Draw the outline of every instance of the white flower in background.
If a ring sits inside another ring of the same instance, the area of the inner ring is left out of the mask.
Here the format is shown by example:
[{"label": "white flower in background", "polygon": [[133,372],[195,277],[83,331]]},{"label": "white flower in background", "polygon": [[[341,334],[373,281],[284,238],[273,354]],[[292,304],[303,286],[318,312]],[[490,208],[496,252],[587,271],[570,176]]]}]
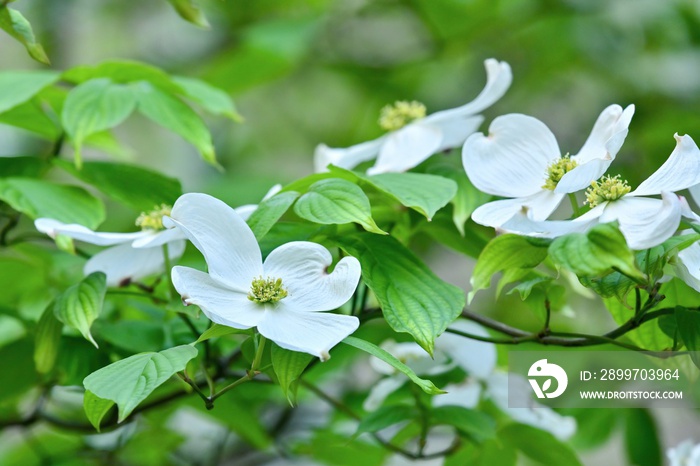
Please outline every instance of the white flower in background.
[{"label": "white flower in background", "polygon": [[[685,199],[673,193],[700,183],[700,150],[689,135],[681,136],[676,135],[676,147],[665,163],[636,189],[632,192],[627,182],[617,177],[607,176],[592,184],[586,192],[587,202],[592,209],[580,217],[570,221],[538,221],[532,216],[519,213],[500,227],[505,231],[534,236],[554,237],[573,232],[584,230],[596,223],[603,223],[617,221],[621,231],[631,249],[640,250],[650,248],[660,244],[672,236],[678,229],[682,215],[696,221],[699,217],[691,212]],[[660,195],[661,199],[642,197],[651,195]]]},{"label": "white flower in background", "polygon": [[470,134],[474,132],[483,121],[483,117],[477,114],[493,104],[505,94],[512,81],[512,74],[509,64],[493,59],[486,59],[485,64],[487,75],[487,84],[474,100],[462,106],[447,110],[437,112],[427,116],[425,106],[417,102],[400,101],[383,109],[378,123],[389,132],[377,139],[346,148],[330,148],[322,143],[316,148],[314,162],[316,172],[324,172],[330,163],[343,168],[350,169],[363,162],[377,158],[375,165],[366,172],[371,175],[381,173],[406,171],[418,165],[435,153],[460,146]]},{"label": "white flower in background", "polygon": [[667,450],[666,454],[669,461],[669,466],[700,466],[700,444],[694,444],[692,440],[688,439],[674,447]]},{"label": "white flower in background", "polygon": [[[525,378],[496,370],[497,353],[493,344],[463,337],[446,331],[435,340],[435,360],[431,359],[427,353],[415,343],[396,343],[392,341],[385,342],[382,347],[407,365],[419,375],[431,375],[444,373],[458,366],[465,370],[467,377],[462,383],[450,384],[442,388],[448,393],[433,397],[433,406],[460,406],[468,408],[475,408],[482,397],[490,398],[498,408],[516,421],[551,433],[561,440],[566,440],[576,432],[577,426],[574,417],[563,416],[551,409],[534,401],[531,387]],[[391,366],[376,358],[370,358],[370,364],[378,373],[389,375],[373,386],[362,407],[368,411],[376,410],[390,394],[397,390],[408,380],[406,376],[395,371]],[[489,336],[485,329],[474,322],[459,320],[452,324],[450,328],[485,338]],[[509,408],[508,403],[509,377],[515,377],[516,392],[514,396],[522,400],[521,405],[528,405],[528,408]]]},{"label": "white flower in background", "polygon": [[524,207],[528,208],[530,217],[537,222],[547,219],[566,195],[585,188],[604,173],[612,162],[625,140],[634,110],[633,104],[624,109],[618,105],[610,105],[600,114],[588,138],[578,153],[570,156],[561,152],[555,137],[545,124],[535,118],[519,114],[509,114],[494,119],[489,128],[489,134],[477,133],[470,136],[463,145],[463,166],[470,180],[482,192],[511,199],[493,201],[481,206],[471,215],[476,223],[493,227],[500,227]]},{"label": "white flower in background", "polygon": [[170,216],[164,218],[164,225],[181,230],[205,258],[209,272],[205,273],[191,268],[177,266],[172,269],[172,282],[186,305],[195,304],[214,322],[240,329],[256,327],[260,334],[286,349],[309,353],[324,360],[329,358],[328,350],[357,329],[359,322],[356,317],[322,312],[338,308],[350,299],[358,284],[361,272],[359,262],[353,257],[345,257],[336,264],[332,273],[327,273],[333,257],[325,247],[311,242],[290,242],[272,251],[263,262],[259,246],[251,230],[242,218],[228,205],[208,195],[195,193],[182,195],[174,205]]},{"label": "white flower in background", "polygon": [[170,260],[176,260],[181,256],[185,249],[184,233],[173,230],[165,230],[162,223],[162,217],[170,213],[170,208],[164,204],[152,211],[141,213],[135,224],[141,227],[142,231],[122,233],[96,232],[82,225],[76,224],[66,224],[50,218],[40,218],[35,221],[35,228],[55,239],[59,235],[67,236],[75,240],[100,246],[112,246],[92,256],[86,263],[83,270],[85,275],[98,271],[106,274],[108,286],[123,286],[132,281],[141,279],[164,271],[165,261],[162,245],[167,244]]}]

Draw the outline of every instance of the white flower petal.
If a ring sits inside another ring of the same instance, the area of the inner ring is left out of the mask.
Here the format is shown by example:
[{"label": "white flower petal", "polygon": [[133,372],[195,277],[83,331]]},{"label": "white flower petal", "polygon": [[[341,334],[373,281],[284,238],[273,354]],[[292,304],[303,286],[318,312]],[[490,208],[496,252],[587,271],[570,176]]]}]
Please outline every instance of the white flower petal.
[{"label": "white flower petal", "polygon": [[257,209],[258,205],[256,204],[246,204],[248,205],[244,205],[234,208],[235,212],[245,221],[247,221],[254,211]]},{"label": "white flower petal", "polygon": [[280,305],[266,313],[265,317],[257,326],[259,333],[273,341],[280,347],[294,351],[305,352],[318,357],[324,361],[330,358],[329,350],[356,330],[359,325],[359,321],[356,317],[329,313],[320,313],[298,312],[288,309],[281,300]]},{"label": "white flower petal", "polygon": [[673,193],[662,192],[662,199],[640,198],[627,195],[616,201],[608,202],[603,215],[600,219],[601,222],[618,221],[620,230],[624,236],[630,248],[634,250],[641,250],[657,246],[672,236],[676,231],[680,223],[682,206],[679,197]]},{"label": "white flower petal", "polygon": [[531,196],[519,198],[494,201],[483,205],[477,208],[472,214],[472,219],[478,224],[499,228],[524,209],[528,211],[530,218],[539,221],[546,219],[558,207],[565,195],[548,190],[543,190]]},{"label": "white flower petal", "polygon": [[280,192],[282,189],[282,185],[280,184],[274,184],[268,191],[261,200],[264,201],[272,197],[276,194]]},{"label": "white flower petal", "polygon": [[46,218],[40,218],[35,220],[35,226],[37,230],[48,235],[54,239],[58,234],[67,236],[79,241],[101,246],[107,246],[124,243],[152,236],[156,234],[156,232],[146,230],[142,231],[127,233],[96,232],[82,225],[76,224],[65,224],[57,220]]},{"label": "white flower petal", "polygon": [[689,189],[690,194],[696,205],[700,206],[700,185],[694,185],[696,186],[691,186]]},{"label": "white flower petal", "polygon": [[[164,272],[165,263],[162,248],[135,248],[129,243],[114,246],[101,251],[90,258],[84,266],[84,275],[99,271],[107,274],[107,286],[120,286],[126,284],[130,281],[138,280],[156,274]],[[172,261],[178,259],[184,251],[185,241],[176,241],[169,244],[169,255]]]},{"label": "white flower petal", "polygon": [[270,310],[268,306],[264,306],[253,302],[247,298],[247,294],[229,289],[225,284],[220,284],[206,273],[187,267],[177,266],[172,269],[171,277],[174,287],[182,297],[182,301],[187,305],[193,304],[199,306],[206,316],[211,320],[216,323],[239,329],[246,329],[257,325]]},{"label": "white flower petal", "polygon": [[443,120],[432,123],[431,126],[441,129],[442,135],[442,142],[435,152],[439,152],[460,147],[464,144],[465,140],[478,129],[484,119],[482,116],[472,116],[474,117]]},{"label": "white flower petal", "polygon": [[434,113],[425,119],[431,122],[445,120],[472,115],[479,113],[492,105],[503,96],[510,86],[512,82],[512,72],[508,63],[504,62],[500,62],[491,58],[484,61],[487,74],[487,83],[481,92],[475,99],[468,103],[459,107]]},{"label": "white flower petal", "polygon": [[151,235],[140,238],[132,242],[132,247],[137,248],[142,248],[157,247],[170,242],[187,239],[185,235],[180,229],[169,229],[155,232]]},{"label": "white flower petal", "polygon": [[370,175],[391,172],[402,172],[416,166],[438,151],[442,143],[443,133],[438,127],[425,124],[421,122],[416,122],[387,135],[384,143],[381,148],[375,165],[366,171]]},{"label": "white flower petal", "polygon": [[385,135],[375,140],[365,142],[346,148],[331,148],[324,144],[321,144],[316,147],[314,155],[314,169],[316,173],[327,172],[327,165],[332,164],[341,168],[351,169],[363,162],[374,159],[378,154],[381,147],[385,139]]},{"label": "white flower petal", "polygon": [[675,148],[665,163],[655,172],[651,176],[641,183],[637,189],[629,194],[637,196],[657,195],[664,191],[672,192],[679,191],[700,184],[700,150],[689,135],[680,136],[676,133],[674,136],[677,142]]},{"label": "white flower petal", "polygon": [[[619,105],[611,105],[602,111],[595,123],[591,133],[578,153],[573,157],[579,164],[583,164],[593,160],[607,160],[611,162],[615,158],[621,147],[628,133],[631,120],[635,110],[634,105],[630,105],[623,110]],[[600,177],[605,172],[601,172],[594,180]]]},{"label": "white flower petal", "polygon": [[554,238],[572,233],[584,233],[598,222],[598,219],[603,212],[603,206],[596,206],[596,208],[577,218],[572,220],[548,220],[540,221],[534,220],[524,211],[519,212],[506,222],[499,228],[505,232],[518,234],[527,236],[547,238]]},{"label": "white flower petal", "polygon": [[266,259],[263,266],[264,273],[267,277],[281,278],[283,286],[288,290],[288,296],[283,299],[284,306],[297,311],[325,311],[338,308],[349,300],[357,287],[361,273],[359,261],[351,256],[344,257],[336,265],[333,272],[329,274],[327,270],[332,262],[332,256],[326,248],[316,243],[298,241],[284,244],[271,252]]},{"label": "white flower petal", "polygon": [[[490,343],[469,339],[449,332],[445,332],[436,339],[435,344],[436,349],[440,349],[450,355],[454,361],[470,375],[480,379],[485,379],[492,373],[496,366],[497,355],[495,346]],[[450,328],[483,337],[489,337],[488,332],[482,327],[476,323],[464,320],[458,320],[449,326]]]},{"label": "white flower petal", "polygon": [[700,243],[696,243],[678,252],[678,260],[675,269],[680,279],[700,293]]},{"label": "white flower petal", "polygon": [[680,195],[679,197],[681,204],[681,215],[687,219],[694,223],[700,224],[700,217],[696,213],[692,211],[688,203],[686,198]]},{"label": "white flower petal", "polygon": [[406,383],[407,378],[401,375],[397,375],[395,376],[389,377],[382,379],[372,386],[367,397],[363,403],[363,409],[367,411],[374,411],[378,409],[389,395],[397,390]]},{"label": "white flower petal", "polygon": [[549,164],[561,156],[555,137],[545,124],[535,118],[519,114],[510,114],[495,118],[489,128],[489,136],[479,133],[471,135],[466,141],[463,147],[462,158],[465,170],[472,183],[480,190],[495,195],[507,197],[522,197],[529,196],[541,191],[546,179],[546,171]]},{"label": "white flower petal", "polygon": [[198,250],[204,255],[210,275],[216,280],[239,292],[248,293],[253,279],[262,274],[262,256],[256,239],[247,224],[233,209],[223,202],[209,195],[198,193],[190,193],[182,196],[177,200],[169,217],[163,217],[163,223],[168,227],[176,226],[182,230]]}]

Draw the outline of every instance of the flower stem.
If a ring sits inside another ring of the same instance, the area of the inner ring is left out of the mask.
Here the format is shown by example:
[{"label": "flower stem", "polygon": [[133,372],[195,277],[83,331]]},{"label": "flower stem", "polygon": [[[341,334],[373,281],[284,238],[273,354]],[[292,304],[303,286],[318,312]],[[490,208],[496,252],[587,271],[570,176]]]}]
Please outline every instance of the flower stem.
[{"label": "flower stem", "polygon": [[568,195],[572,208],[574,217],[579,217],[581,213],[580,214],[580,209],[578,203],[578,202],[574,193],[569,193]]}]

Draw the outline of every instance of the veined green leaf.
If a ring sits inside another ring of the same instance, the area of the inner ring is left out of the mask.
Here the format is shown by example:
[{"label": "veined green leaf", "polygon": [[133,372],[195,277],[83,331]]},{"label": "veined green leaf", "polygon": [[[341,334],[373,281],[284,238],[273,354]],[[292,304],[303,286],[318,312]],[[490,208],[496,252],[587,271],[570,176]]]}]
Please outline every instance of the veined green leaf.
[{"label": "veined green leaf", "polygon": [[408,332],[428,353],[432,354],[435,338],[439,335],[460,315],[465,303],[465,298],[462,290],[441,280],[410,251],[392,237],[359,233],[345,236],[337,239],[341,247],[360,260],[363,279],[378,299],[387,322],[396,332]]},{"label": "veined green leaf", "polygon": [[493,419],[486,414],[478,411],[460,406],[441,406],[433,409],[430,414],[436,424],[444,424],[453,426],[463,434],[479,441],[481,441],[495,437],[495,423]]},{"label": "veined green leaf", "polygon": [[677,306],[675,310],[675,316],[677,325],[677,329],[680,336],[688,351],[690,351],[691,357],[695,365],[700,368],[700,311],[692,311],[681,306]]},{"label": "veined green leaf", "polygon": [[209,84],[201,80],[184,77],[173,77],[173,82],[179,86],[183,91],[185,96],[200,105],[203,109],[212,114],[225,116],[236,122],[242,122],[243,118],[237,111],[234,103],[230,96],[224,91]]},{"label": "veined green leaf", "polygon": [[98,347],[90,332],[91,325],[101,312],[106,291],[106,275],[101,272],[96,272],[89,275],[79,283],[66,290],[56,303],[55,312],[58,319],[63,323],[79,330],[85,339],[89,341],[96,347]]},{"label": "veined green leaf", "polygon": [[624,237],[615,224],[611,223],[603,223],[596,226],[586,233],[575,233],[560,237],[555,239],[549,248],[549,253],[553,261],[558,265],[566,268],[581,276],[594,276],[604,274],[616,269],[628,276],[641,281],[647,280],[645,275],[640,271],[635,263],[635,256],[628,246]]},{"label": "veined green leaf", "polygon": [[544,240],[511,234],[505,234],[495,238],[486,245],[479,257],[470,281],[472,289],[468,296],[468,303],[472,300],[476,292],[489,287],[492,276],[497,272],[512,269],[523,269],[535,267],[547,257],[547,249],[548,243]]},{"label": "veined green leaf", "polygon": [[100,432],[100,426],[104,417],[116,403],[110,400],[100,398],[90,391],[86,390],[84,395],[83,402],[84,411],[88,419],[98,432]]},{"label": "veined green leaf", "polygon": [[90,391],[99,398],[115,402],[118,406],[119,416],[118,421],[122,422],[131,412],[159,386],[165,382],[178,371],[182,371],[190,360],[194,358],[198,353],[197,349],[190,345],[182,345],[159,352],[141,353],[111,364],[89,375],[83,382],[85,389]]},{"label": "veined green leaf", "polygon": [[274,371],[281,387],[287,399],[291,405],[294,405],[295,399],[295,394],[292,385],[298,378],[314,357],[306,353],[292,351],[281,348],[274,343],[271,350],[271,359]]},{"label": "veined green leaf", "polygon": [[437,387],[429,380],[419,378],[412,369],[392,355],[383,349],[367,341],[352,336],[345,338],[342,342],[361,350],[385,362],[404,374],[425,392],[432,395],[441,394],[446,393]]},{"label": "veined green leaf", "polygon": [[37,371],[41,374],[48,374],[53,368],[57,359],[61,333],[63,325],[56,317],[54,313],[54,303],[52,302],[44,311],[37,325],[36,330],[34,353],[34,360]]},{"label": "veined green leaf", "polygon": [[50,62],[42,46],[37,42],[33,31],[31,25],[22,14],[18,11],[5,6],[0,6],[0,28],[22,44],[24,45],[29,55],[35,60],[49,66]]},{"label": "veined green leaf", "polygon": [[109,60],[96,65],[85,65],[72,68],[63,73],[62,79],[72,83],[79,84],[89,80],[100,78],[107,78],[114,83],[126,84],[133,83],[140,81],[146,81],[163,90],[170,93],[179,93],[183,91],[179,86],[173,83],[170,76],[165,72],[158,68],[141,62],[126,60]]},{"label": "veined green leaf", "polygon": [[366,230],[374,233],[387,234],[378,227],[372,218],[369,200],[363,191],[357,185],[342,179],[332,178],[319,181],[310,186],[308,192],[299,198],[294,207],[295,213],[306,220],[322,224],[341,224],[353,222],[360,224]]},{"label": "veined green leaf", "polygon": [[130,87],[114,83],[108,78],[99,78],[87,81],[79,85],[69,92],[63,107],[61,117],[64,128],[71,137],[76,152],[75,157],[76,167],[80,168],[82,164],[81,150],[83,143],[87,137],[93,134],[116,126],[125,120],[133,111],[136,105],[136,100]]},{"label": "veined green leaf", "polygon": [[183,192],[179,181],[173,178],[167,177],[158,172],[136,166],[119,163],[103,162],[85,162],[80,170],[76,169],[73,165],[63,160],[55,160],[54,163],[74,176],[96,188],[106,195],[139,211],[147,211],[163,203],[172,205]]},{"label": "veined green leaf", "polygon": [[292,191],[285,191],[277,194],[261,202],[256,209],[250,216],[247,221],[248,224],[258,240],[262,239],[270,230],[274,225],[285,213],[299,196],[299,193]]},{"label": "veined green leaf", "polygon": [[5,71],[0,73],[0,113],[4,112],[32,98],[44,88],[57,81],[59,77],[59,73],[48,71]]},{"label": "veined green leaf", "polygon": [[137,94],[139,111],[144,115],[158,124],[176,133],[197,148],[204,160],[217,168],[221,168],[216,159],[215,151],[208,128],[196,112],[178,98],[159,89],[147,82],[141,82],[134,85]]},{"label": "veined green leaf", "polygon": [[78,223],[93,229],[97,227],[105,218],[104,206],[101,201],[80,187],[62,185],[42,180],[15,177],[0,179],[0,199],[6,202],[14,209],[27,215],[33,219],[44,217],[52,218],[67,223]]},{"label": "veined green leaf", "polygon": [[193,0],[167,0],[172,5],[179,15],[181,17],[187,21],[200,27],[208,29],[210,26],[208,21],[197,3]]}]

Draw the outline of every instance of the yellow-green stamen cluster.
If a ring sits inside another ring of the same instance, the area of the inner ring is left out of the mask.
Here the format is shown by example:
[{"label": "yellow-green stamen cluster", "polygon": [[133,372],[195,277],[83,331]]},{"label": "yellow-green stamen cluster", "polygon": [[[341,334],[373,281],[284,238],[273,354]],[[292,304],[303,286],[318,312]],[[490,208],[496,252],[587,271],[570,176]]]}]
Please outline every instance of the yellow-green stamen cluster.
[{"label": "yellow-green stamen cluster", "polygon": [[592,208],[604,202],[613,201],[619,199],[632,190],[626,180],[622,180],[619,175],[612,177],[608,175],[603,177],[600,181],[593,181],[590,186],[586,191],[586,203]]},{"label": "yellow-green stamen cluster", "polygon": [[146,212],[142,212],[136,220],[136,226],[140,227],[143,230],[160,230],[164,229],[162,220],[163,216],[169,216],[173,207],[165,204],[161,204],[160,206],[155,206],[153,210]]},{"label": "yellow-green stamen cluster", "polygon": [[546,179],[545,183],[542,187],[543,189],[554,190],[559,182],[566,173],[574,169],[578,164],[576,161],[570,158],[569,154],[566,154],[549,165],[546,171]]},{"label": "yellow-green stamen cluster", "polygon": [[268,277],[264,278],[261,276],[253,280],[250,291],[248,295],[248,299],[259,304],[276,303],[287,296],[288,292],[282,285],[282,279],[277,277],[277,279]]},{"label": "yellow-green stamen cluster", "polygon": [[416,120],[426,117],[426,108],[424,104],[416,101],[398,101],[391,105],[384,106],[381,111],[379,121],[381,128],[387,131],[392,131],[397,130]]}]

